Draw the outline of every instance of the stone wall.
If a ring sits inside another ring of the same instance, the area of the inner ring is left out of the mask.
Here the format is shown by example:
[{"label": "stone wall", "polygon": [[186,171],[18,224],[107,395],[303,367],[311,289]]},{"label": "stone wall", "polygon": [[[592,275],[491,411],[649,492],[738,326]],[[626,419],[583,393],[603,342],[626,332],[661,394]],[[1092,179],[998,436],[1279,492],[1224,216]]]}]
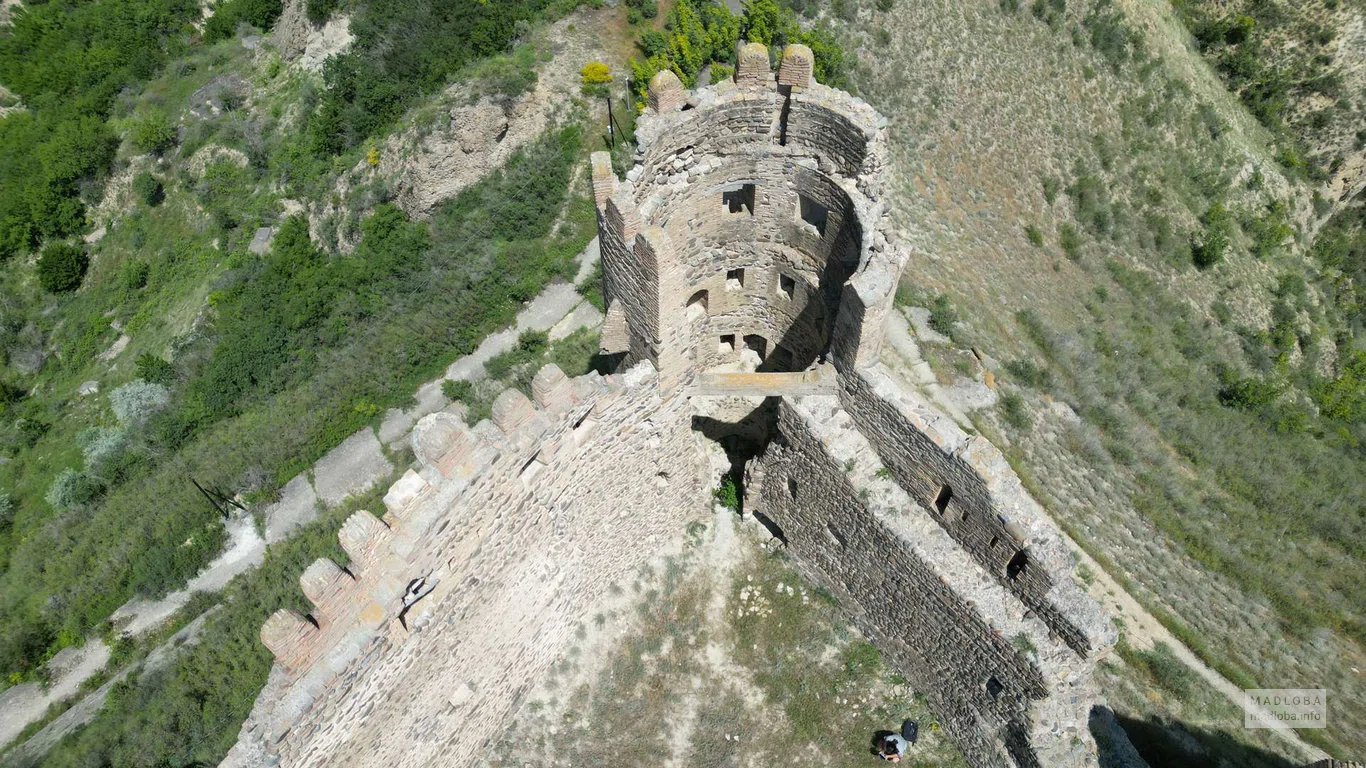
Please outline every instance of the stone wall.
[{"label": "stone wall", "polygon": [[982,766],[1054,766],[1095,764],[1095,750],[1087,729],[1087,715],[1097,696],[1090,684],[1091,660],[1077,655],[1009,592],[983,574],[959,544],[892,479],[853,418],[833,395],[781,401],[776,434],[750,478],[759,481],[756,508],[778,526],[800,569],[829,587],[894,665],[905,672],[916,691],[926,694],[945,728],[972,764]]},{"label": "stone wall", "polygon": [[1037,614],[1080,655],[1111,646],[1115,640],[1112,626],[1070,577],[1073,562],[1054,524],[1031,498],[999,452],[984,437],[967,435],[953,420],[932,406],[926,398],[900,384],[885,367],[879,366],[840,372],[840,400],[898,483],[970,555],[982,569]]},{"label": "stone wall", "polygon": [[[886,139],[885,123],[863,102],[810,80],[808,50],[797,45],[784,52],[789,79],[781,88],[766,64],[758,70],[762,46],[748,44],[741,53],[750,56],[742,77],[689,93],[671,76],[652,81],[651,106],[637,123],[637,163],[621,184],[610,178],[610,161],[604,152],[594,158],[595,189],[603,248],[606,299],[622,319],[608,337],[626,336],[627,360],[650,359],[667,381],[684,380],[694,371],[734,363],[748,336],[764,353],[764,370],[801,370],[827,353],[847,280],[876,261],[898,274],[904,256],[889,244],[880,196]],[[649,241],[651,259],[640,258],[640,238]]]},{"label": "stone wall", "polygon": [[[261,629],[280,666],[245,726],[237,754],[275,752],[286,765],[456,764],[474,758],[484,740],[496,735],[528,689],[572,640],[574,624],[607,595],[610,584],[626,584],[640,566],[680,541],[686,521],[710,507],[685,399],[661,399],[658,377],[647,363],[618,376],[567,378],[554,366],[543,368],[533,383],[534,402],[512,389],[495,403],[494,419],[470,428],[450,413],[426,416],[412,433],[417,465],[389,490],[384,521],[364,511],[349,519],[338,536],[351,559],[345,568],[321,559],[301,576],[301,589],[315,607],[311,617],[281,610]],[[404,595],[414,578],[425,577],[418,601],[405,611]]]}]

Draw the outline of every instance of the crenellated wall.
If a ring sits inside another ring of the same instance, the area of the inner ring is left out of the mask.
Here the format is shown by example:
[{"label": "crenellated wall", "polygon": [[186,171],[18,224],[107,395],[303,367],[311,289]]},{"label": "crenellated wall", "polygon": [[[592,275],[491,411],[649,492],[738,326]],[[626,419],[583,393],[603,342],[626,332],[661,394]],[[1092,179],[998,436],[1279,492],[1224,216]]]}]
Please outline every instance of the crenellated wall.
[{"label": "crenellated wall", "polygon": [[[681,534],[685,521],[709,508],[708,498],[699,494],[704,464],[694,445],[687,400],[661,398],[658,375],[647,362],[619,375],[568,378],[554,364],[543,367],[532,382],[532,398],[510,389],[495,401],[492,419],[471,427],[448,412],[424,416],[412,433],[416,465],[386,493],[384,519],[359,511],[342,526],[339,538],[350,559],[344,567],[322,558],[299,578],[303,593],[315,607],[308,617],[283,609],[269,618],[260,637],[277,657],[279,671],[244,728],[243,739],[291,764],[408,764],[423,752],[383,733],[388,718],[421,720],[449,715],[451,690],[465,685],[482,704],[477,717],[460,721],[460,749],[475,749],[479,736],[494,736],[517,701],[515,693],[545,673],[559,647],[551,639],[568,640],[584,612]],[[416,578],[425,578],[420,599],[405,610],[404,594]],[[443,678],[422,670],[430,662],[449,669]],[[436,661],[420,658],[434,645],[445,649]],[[434,750],[424,764],[442,763]]]},{"label": "crenellated wall", "polygon": [[688,92],[670,71],[655,75],[637,130],[637,165],[619,181],[605,152],[592,156],[607,311],[602,332],[602,351],[621,355],[621,375],[569,378],[553,365],[539,370],[528,395],[509,389],[494,401],[491,419],[470,428],[453,413],[427,415],[411,433],[416,465],[388,490],[383,518],[357,512],[338,533],[349,562],[317,561],[299,579],[312,614],[279,611],[260,633],[280,662],[244,731],[244,740],[292,765],[469,765],[569,640],[573,625],[645,561],[680,541],[685,522],[709,508],[712,495],[700,440],[737,440],[763,448],[746,468],[748,499],[779,532],[801,570],[826,585],[883,652],[930,700],[945,729],[974,766],[1089,766],[1097,759],[1086,721],[1097,696],[1091,671],[1115,641],[1115,628],[1073,580],[1065,540],[992,445],[962,428],[880,363],[883,330],[905,259],[885,214],[887,124],[865,102],[814,82],[811,50],[789,45],[775,75],[763,45],[740,48],[734,81]]},{"label": "crenellated wall", "polygon": [[[614,180],[606,152],[594,155],[594,188],[598,204],[606,298],[610,306],[605,349],[656,363],[667,384],[681,382],[700,370],[737,364],[746,348],[758,353],[760,371],[801,371],[827,354],[849,277],[877,262],[898,274],[905,257],[889,244],[880,196],[886,145],[885,122],[861,100],[817,84],[810,76],[810,51],[803,46],[788,46],[778,79],[769,71],[764,46],[744,46],[735,80],[688,93],[671,73],[660,73],[651,84],[651,106],[637,123],[637,164],[620,184]],[[894,278],[875,300],[890,301]]]}]

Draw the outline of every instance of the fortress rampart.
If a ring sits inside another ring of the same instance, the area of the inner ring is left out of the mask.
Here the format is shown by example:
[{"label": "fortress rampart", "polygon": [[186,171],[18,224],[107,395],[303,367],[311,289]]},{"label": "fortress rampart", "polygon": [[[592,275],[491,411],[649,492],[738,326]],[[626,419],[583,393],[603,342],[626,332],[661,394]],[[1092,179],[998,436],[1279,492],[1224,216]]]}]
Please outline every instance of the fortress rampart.
[{"label": "fortress rampart", "polygon": [[742,46],[734,81],[688,92],[670,71],[655,76],[639,126],[636,165],[619,181],[605,152],[591,158],[607,307],[602,351],[619,357],[618,375],[569,378],[551,365],[536,375],[531,398],[510,389],[496,401],[492,419],[470,429],[451,413],[428,416],[412,433],[417,465],[388,491],[384,520],[358,513],[340,531],[348,565],[319,560],[300,579],[312,613],[278,612],[261,631],[280,664],[243,735],[291,764],[464,764],[474,759],[607,588],[682,536],[684,523],[711,507],[705,439],[746,444],[747,512],[765,520],[806,575],[824,584],[934,709],[973,766],[1082,766],[1097,762],[1086,719],[1097,697],[1091,678],[1094,663],[1115,641],[1114,627],[1074,582],[1063,538],[990,442],[967,433],[881,363],[883,329],[906,257],[890,233],[885,208],[886,122],[859,99],[813,81],[811,51],[796,44],[783,51],[776,76],[763,45]]}]

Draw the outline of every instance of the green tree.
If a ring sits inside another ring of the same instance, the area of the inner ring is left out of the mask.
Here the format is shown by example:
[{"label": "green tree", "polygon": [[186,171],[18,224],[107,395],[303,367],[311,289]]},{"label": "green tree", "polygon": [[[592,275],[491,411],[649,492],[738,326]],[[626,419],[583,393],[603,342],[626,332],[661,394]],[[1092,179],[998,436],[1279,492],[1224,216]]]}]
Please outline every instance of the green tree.
[{"label": "green tree", "polygon": [[79,246],[63,242],[56,242],[45,247],[39,257],[37,267],[40,284],[44,290],[50,293],[59,293],[68,292],[79,288],[88,267],[88,258],[83,249]]}]

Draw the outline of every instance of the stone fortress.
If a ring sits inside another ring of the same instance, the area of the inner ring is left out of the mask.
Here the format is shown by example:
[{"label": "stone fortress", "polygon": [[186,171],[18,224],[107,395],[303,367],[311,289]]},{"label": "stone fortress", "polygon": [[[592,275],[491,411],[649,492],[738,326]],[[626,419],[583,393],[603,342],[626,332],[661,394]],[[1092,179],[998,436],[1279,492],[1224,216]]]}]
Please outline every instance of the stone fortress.
[{"label": "stone fortress", "polygon": [[511,389],[495,400],[492,419],[471,428],[452,413],[427,415],[412,433],[416,464],[385,495],[386,514],[356,513],[338,534],[350,563],[317,560],[299,579],[312,614],[281,610],[260,631],[278,661],[226,764],[343,765],[465,765],[477,760],[572,639],[575,624],[653,557],[679,543],[687,523],[710,514],[718,443],[744,482],[744,512],[765,524],[804,574],[831,591],[860,628],[933,707],[944,729],[974,766],[1084,766],[1098,761],[1087,718],[1097,699],[1092,667],[1115,643],[1115,628],[1071,578],[1071,555],[1056,528],[989,441],[966,432],[881,361],[883,330],[905,259],[886,220],[887,124],[867,103],[814,81],[812,51],[797,44],[783,50],[775,77],[766,47],[750,43],[740,49],[734,80],[690,92],[667,70],[650,82],[648,108],[638,121],[636,165],[619,181],[605,152],[592,157],[607,310],[601,343],[618,373],[570,378],[551,364],[536,375],[530,397]]}]

